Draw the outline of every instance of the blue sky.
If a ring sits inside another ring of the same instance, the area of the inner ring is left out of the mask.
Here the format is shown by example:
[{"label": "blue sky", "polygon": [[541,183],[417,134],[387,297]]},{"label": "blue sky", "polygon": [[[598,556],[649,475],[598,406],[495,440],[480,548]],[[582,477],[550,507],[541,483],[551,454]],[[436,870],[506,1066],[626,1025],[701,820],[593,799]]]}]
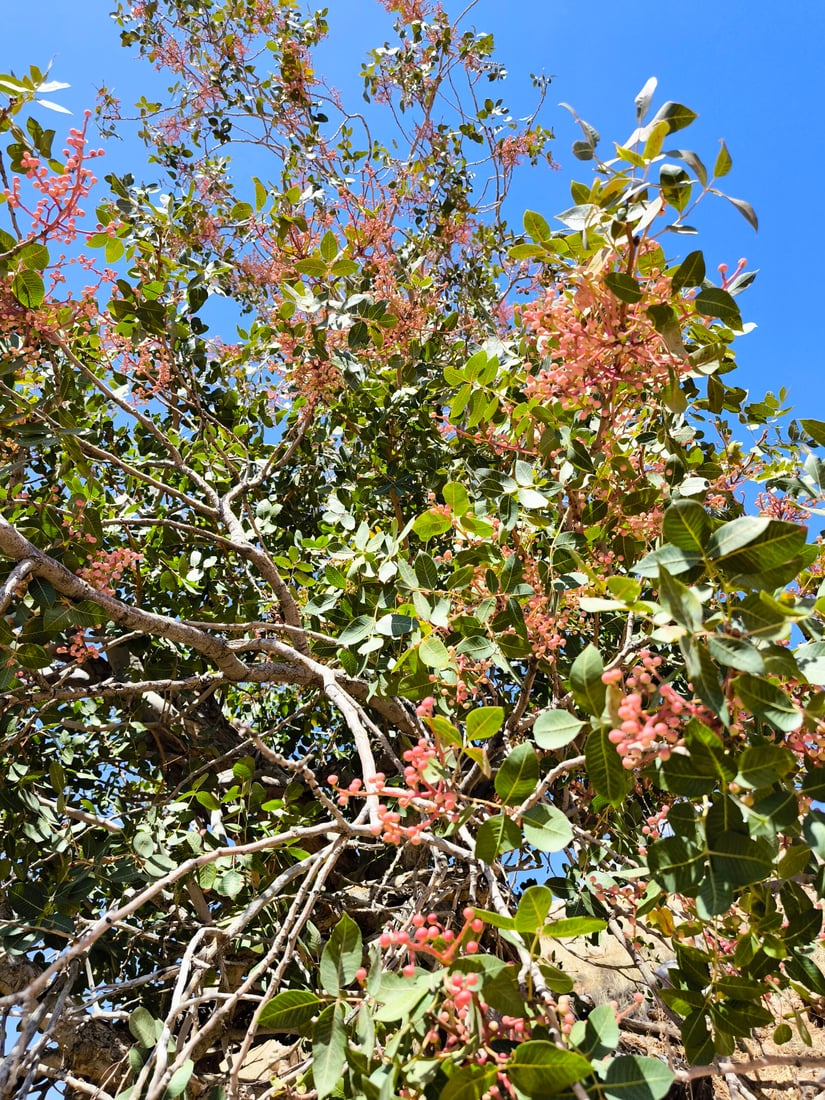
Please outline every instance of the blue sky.
[{"label": "blue sky", "polygon": [[[594,0],[586,5],[572,0],[478,0],[464,22],[496,35],[498,55],[510,71],[505,94],[514,114],[527,113],[533,100],[529,72],[553,75],[543,121],[557,133],[555,155],[562,172],[539,171],[522,176],[509,206],[511,220],[519,220],[522,208],[536,209],[549,217],[568,206],[570,178],[586,179],[590,168],[571,157],[570,143],[580,135],[570,116],[556,105],[565,100],[600,131],[607,150],[611,140],[624,141],[633,127],[633,97],[651,74],[660,80],[656,101],[675,99],[699,111],[699,120],[678,138],[712,164],[721,137],[733,155],[733,170],[724,182],[730,194],[750,200],[761,221],[758,235],[726,202],[708,199],[694,221],[702,236],[673,239],[674,255],[703,247],[711,274],[722,260],[733,268],[741,255],[761,273],[741,303],[744,317],[759,327],[739,343],[740,381],[754,395],[786,385],[796,415],[825,419],[825,392],[817,317],[822,317],[825,283],[820,255],[825,219],[819,155],[823,140],[825,5],[819,0],[792,0],[782,6],[749,0],[696,0],[692,5],[636,5]],[[107,0],[39,0],[36,8],[22,3],[7,6],[0,52],[0,72],[52,64],[52,76],[73,85],[59,99],[77,113],[94,103],[95,89],[102,83],[110,84],[126,106],[150,89],[151,71],[119,47],[117,31],[107,16]],[[374,0],[327,0],[331,35],[318,66],[351,100],[360,97],[359,66],[366,50],[387,38],[388,17]],[[124,145],[112,149],[105,168],[144,174],[136,150]],[[448,11],[455,15],[466,6],[447,0]],[[50,125],[61,124],[61,116],[51,115]]]}]

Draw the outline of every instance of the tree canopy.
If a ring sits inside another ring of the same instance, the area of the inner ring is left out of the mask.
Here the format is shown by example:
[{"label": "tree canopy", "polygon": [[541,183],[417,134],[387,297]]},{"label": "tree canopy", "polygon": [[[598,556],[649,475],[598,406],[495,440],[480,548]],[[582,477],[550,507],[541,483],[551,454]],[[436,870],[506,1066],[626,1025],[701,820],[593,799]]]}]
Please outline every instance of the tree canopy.
[{"label": "tree canopy", "polygon": [[[164,73],[165,95],[136,105],[148,162],[98,183],[90,117],[58,140],[61,83],[39,69],[0,75],[0,752],[7,781],[0,793],[1,1094],[135,1099],[295,1097],[432,1100],[658,1100],[705,1078],[753,1081],[792,1065],[799,1089],[825,1071],[805,1019],[825,990],[818,959],[825,862],[825,554],[808,522],[823,500],[825,423],[786,416],[779,396],[752,397],[735,379],[734,342],[747,331],[741,296],[755,276],[742,263],[710,271],[689,222],[697,201],[723,201],[757,227],[748,202],[722,192],[733,163],[724,142],[710,159],[678,146],[696,114],[645,85],[628,112],[630,138],[609,148],[586,120],[572,152],[585,171],[565,212],[529,211],[515,225],[506,199],[515,172],[552,164],[550,129],[507,112],[493,42],[431,0],[388,0],[397,35],[365,60],[364,102],[353,109],[313,68],[327,13],[304,14],[288,0],[120,0],[122,44]],[[587,961],[610,942],[623,982],[597,982]],[[104,92],[96,122],[112,138],[133,124]]]}]

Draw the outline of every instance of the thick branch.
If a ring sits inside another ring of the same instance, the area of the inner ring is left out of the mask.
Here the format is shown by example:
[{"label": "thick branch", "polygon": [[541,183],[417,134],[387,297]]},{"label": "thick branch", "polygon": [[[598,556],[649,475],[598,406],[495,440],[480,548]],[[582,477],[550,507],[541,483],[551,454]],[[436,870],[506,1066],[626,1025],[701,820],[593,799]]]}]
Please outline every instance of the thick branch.
[{"label": "thick branch", "polygon": [[190,646],[209,659],[231,680],[243,679],[247,671],[246,666],[232,653],[226,642],[167,617],[132,607],[113,597],[101,592],[72,573],[64,566],[36,547],[4,519],[0,516],[0,554],[19,562],[31,560],[33,573],[49,581],[60,594],[77,601],[89,601],[100,607],[110,620],[128,628]]},{"label": "thick branch", "polygon": [[34,569],[34,562],[27,558],[18,562],[0,588],[0,614],[5,614],[13,598],[17,595],[20,588]]}]

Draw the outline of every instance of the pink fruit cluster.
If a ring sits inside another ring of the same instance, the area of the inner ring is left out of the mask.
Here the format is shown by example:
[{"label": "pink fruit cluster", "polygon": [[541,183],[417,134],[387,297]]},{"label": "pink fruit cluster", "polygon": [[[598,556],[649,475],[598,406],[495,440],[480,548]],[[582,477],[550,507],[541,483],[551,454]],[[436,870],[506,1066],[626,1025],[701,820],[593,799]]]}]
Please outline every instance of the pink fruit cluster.
[{"label": "pink fruit cluster", "polygon": [[[422,737],[416,745],[404,752],[403,757],[406,763],[404,770],[405,788],[388,785],[384,773],[378,773],[365,782],[354,778],[346,789],[340,789],[338,775],[327,776],[328,784],[338,791],[337,802],[345,807],[351,798],[374,794],[395,799],[399,810],[381,803],[376,810],[377,821],[371,829],[386,843],[397,845],[407,841],[415,845],[422,843],[424,833],[438,821],[455,822],[458,818],[458,796],[443,776],[434,777],[433,761],[440,758],[439,750]],[[408,824],[399,811],[415,810],[419,818]]]},{"label": "pink fruit cluster", "polygon": [[[449,972],[444,973],[443,993],[424,1041],[444,1053],[464,1048],[476,1038],[481,1044],[473,1053],[473,1061],[480,1066],[490,1063],[501,1066],[496,1078],[498,1083],[485,1094],[492,1100],[505,1095],[513,1095],[504,1068],[509,1058],[508,1052],[494,1050],[490,1044],[501,1038],[516,1042],[529,1038],[529,1026],[525,1018],[493,1014],[481,994],[479,973]],[[413,931],[384,932],[378,940],[381,947],[399,946],[406,949],[411,961],[401,970],[405,976],[414,977],[416,970],[415,959],[419,954],[428,956],[447,969],[459,958],[476,954],[480,950],[477,938],[485,924],[468,905],[462,912],[464,923],[457,935],[444,927],[435,913],[415,915],[412,920]],[[480,1025],[480,1034],[473,1034]]]},{"label": "pink fruit cluster", "polygon": [[34,191],[41,195],[33,210],[26,206],[21,194],[21,182],[19,177],[13,177],[11,188],[2,192],[11,209],[25,210],[32,218],[31,239],[55,239],[70,243],[76,236],[76,219],[85,215],[79,205],[96,183],[96,179],[84,165],[83,161],[104,155],[102,149],[86,150],[86,129],[91,112],[87,111],[82,129],[70,129],[63,155],[66,159],[62,171],[54,172],[29,151],[21,156],[21,167]]},{"label": "pink fruit cluster", "polygon": [[[114,595],[118,584],[126,572],[135,568],[142,559],[142,554],[125,547],[110,550],[99,550],[90,560],[87,566],[78,570],[78,575],[99,591]],[[94,541],[93,537],[86,536],[87,540]]]},{"label": "pink fruit cluster", "polygon": [[620,668],[607,669],[602,675],[602,680],[606,685],[618,684],[624,679],[625,693],[617,708],[620,724],[609,731],[608,737],[622,757],[622,765],[629,770],[647,764],[657,756],[664,760],[668,759],[673,748],[682,743],[681,729],[686,718],[700,713],[703,709],[700,705],[684,699],[669,683],[661,681],[657,671],[663,660],[645,649],[640,655],[640,665],[625,677]]},{"label": "pink fruit cluster", "polygon": [[473,908],[468,906],[461,912],[465,922],[458,934],[445,927],[434,912],[425,916],[417,912],[410,920],[414,930],[412,934],[404,930],[393,932],[387,931],[381,934],[379,941],[380,947],[400,946],[406,948],[412,960],[403,970],[404,975],[413,976],[415,969],[414,961],[416,954],[424,954],[433,958],[442,965],[449,966],[461,955],[474,955],[478,950],[477,936],[483,931],[484,922],[476,916]]},{"label": "pink fruit cluster", "polygon": [[670,300],[669,281],[661,277],[647,281],[640,303],[630,306],[619,301],[602,280],[582,277],[573,290],[561,291],[554,285],[544,296],[524,306],[521,311],[522,325],[535,339],[538,352],[544,356],[542,366],[527,382],[524,394],[544,405],[557,401],[580,404],[582,417],[590,410],[615,412],[621,386],[625,403],[654,386],[666,384],[672,372],[678,375],[685,371],[685,362],[671,353],[650,319],[647,310],[653,301]]}]

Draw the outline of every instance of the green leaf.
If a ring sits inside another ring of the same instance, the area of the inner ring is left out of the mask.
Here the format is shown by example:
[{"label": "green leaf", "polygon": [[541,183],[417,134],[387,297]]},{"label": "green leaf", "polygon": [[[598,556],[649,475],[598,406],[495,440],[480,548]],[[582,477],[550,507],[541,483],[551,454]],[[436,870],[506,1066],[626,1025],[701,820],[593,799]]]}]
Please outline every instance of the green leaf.
[{"label": "green leaf", "polygon": [[[825,642],[811,642],[799,646],[793,653],[799,668],[808,682],[818,686],[825,686]],[[745,671],[762,671],[760,670],[746,669]],[[45,620],[47,612],[43,614]]]},{"label": "green leaf", "polygon": [[20,254],[20,259],[26,267],[39,271],[44,270],[48,265],[50,260],[48,249],[43,245],[37,242],[33,242],[26,245],[22,250]]},{"label": "green leaf", "polygon": [[820,810],[814,809],[804,818],[802,831],[804,839],[814,852],[822,858],[825,858],[825,813]]},{"label": "green leaf", "polygon": [[465,655],[469,657],[473,660],[485,660],[493,656],[496,652],[496,646],[490,639],[482,635],[471,635],[460,642],[456,649],[456,653],[460,655]]},{"label": "green leaf", "polygon": [[825,768],[818,766],[809,764],[802,782],[802,791],[807,797],[820,802],[825,801]]},{"label": "green leaf", "polygon": [[454,1069],[439,1095],[439,1100],[480,1100],[495,1082],[497,1077],[497,1068],[493,1066],[469,1065]]},{"label": "green leaf", "polygon": [[525,1017],[528,1013],[523,995],[520,990],[515,967],[508,966],[484,982],[483,995],[489,1006],[499,1013],[506,1014],[516,1017]]},{"label": "green leaf", "polygon": [[595,729],[588,735],[585,745],[585,758],[588,775],[595,791],[613,806],[618,806],[623,803],[633,784],[632,774],[624,768],[616,748],[608,739],[608,731],[604,729]]},{"label": "green leaf", "polygon": [[587,612],[593,613],[605,611],[618,611],[625,610],[624,602],[597,597],[583,597],[579,599],[579,607],[583,610]]},{"label": "green leaf", "polygon": [[764,671],[764,663],[761,653],[746,639],[717,635],[710,635],[707,639],[708,650],[712,658],[720,664],[748,673],[758,674]]},{"label": "green leaf", "polygon": [[704,280],[706,271],[703,253],[697,250],[688,254],[674,274],[671,285],[672,295],[676,295],[684,289],[700,286]]},{"label": "green leaf", "polygon": [[604,930],[608,926],[605,921],[595,917],[583,916],[565,918],[554,921],[544,926],[542,930],[542,935],[552,939],[571,938],[595,934]]},{"label": "green leaf", "polygon": [[523,222],[525,231],[531,239],[537,242],[542,242],[549,241],[552,237],[551,229],[547,221],[541,214],[529,210],[524,213]]},{"label": "green leaf", "polygon": [[606,688],[601,679],[604,668],[603,660],[597,648],[589,643],[573,662],[570,674],[571,687],[575,700],[588,714],[599,717],[604,709]]},{"label": "green leaf", "polygon": [[611,1060],[602,1081],[602,1085],[606,1100],[662,1100],[667,1094],[674,1080],[674,1073],[660,1059],[639,1055],[621,1055]]},{"label": "green leaf", "polygon": [[153,1047],[159,1035],[162,1024],[154,1018],[146,1008],[139,1006],[129,1015],[129,1029],[133,1037],[144,1047],[149,1048]]},{"label": "green leaf", "polygon": [[374,632],[375,626],[373,619],[367,616],[360,616],[351,621],[339,636],[338,640],[341,645],[346,647],[350,647],[355,645],[371,635]]},{"label": "green leaf", "polygon": [[807,529],[797,524],[760,517],[745,516],[726,523],[712,534],[707,544],[707,556],[731,575],[762,572],[782,565],[796,557],[806,544]]},{"label": "green leaf", "polygon": [[686,1017],[682,1026],[682,1035],[686,1056],[691,1064],[705,1064],[713,1060],[716,1052],[706,1021],[704,1009],[697,1009]]},{"label": "green leaf", "polygon": [[657,78],[650,76],[635,98],[634,103],[636,110],[636,119],[639,124],[643,122],[649,108],[658,83]]},{"label": "green leaf", "polygon": [[730,883],[710,868],[702,882],[697,897],[697,911],[701,920],[707,921],[727,912],[732,907],[734,899],[733,889]]},{"label": "green leaf", "polygon": [[19,664],[26,668],[38,669],[45,668],[51,665],[52,658],[43,646],[33,643],[24,643],[16,648],[14,654]]},{"label": "green leaf", "polygon": [[685,210],[689,203],[692,189],[692,182],[689,174],[682,166],[665,163],[660,167],[660,192],[663,199],[681,213]]},{"label": "green leaf", "polygon": [[690,720],[685,728],[685,744],[689,754],[672,753],[668,760],[662,762],[661,773],[668,790],[691,797],[710,793],[721,784],[727,784],[733,777],[734,771],[724,754],[721,741],[713,731],[695,718]]},{"label": "green leaf", "polygon": [[451,528],[452,524],[450,517],[439,511],[430,510],[418,516],[413,524],[413,531],[423,542],[444,533]]},{"label": "green leaf", "polygon": [[812,959],[796,950],[792,957],[784,960],[784,969],[789,977],[820,997],[825,996],[825,976],[817,964]]},{"label": "green leaf", "polygon": [[535,720],[533,727],[533,735],[536,742],[542,749],[549,750],[563,748],[576,738],[584,723],[566,710],[547,710],[539,714]]},{"label": "green leaf", "polygon": [[530,1096],[542,1097],[559,1093],[570,1085],[591,1075],[592,1067],[588,1059],[571,1051],[561,1049],[549,1042],[541,1040],[530,1040],[519,1045],[514,1052],[507,1068],[508,1076],[516,1088]]},{"label": "green leaf", "polygon": [[667,544],[650,553],[633,566],[633,572],[645,577],[657,577],[660,565],[664,565],[672,576],[689,571],[702,563],[702,556],[698,551],[688,550],[675,545]]},{"label": "green leaf", "polygon": [[[514,926],[512,917],[502,915],[494,911],[481,909],[475,906],[473,915],[479,918],[492,927],[508,930],[512,930]],[[461,961],[465,964],[468,961],[466,957]]]},{"label": "green leaf", "polygon": [[775,1028],[772,1037],[773,1042],[778,1046],[782,1045],[790,1041],[793,1037],[793,1030],[788,1024],[782,1023]]},{"label": "green leaf", "polygon": [[539,969],[547,985],[553,992],[560,993],[570,993],[574,989],[575,983],[570,976],[560,969],[547,963],[540,959],[538,962]]},{"label": "green leaf", "polygon": [[732,166],[732,160],[724,140],[720,139],[720,149],[715,162],[713,172],[714,178],[721,178],[728,174]]},{"label": "green leaf", "polygon": [[552,894],[549,888],[542,886],[530,886],[524,892],[519,902],[517,910],[513,920],[513,928],[517,931],[524,933],[536,932],[541,929],[546,919],[552,900]]},{"label": "green leaf", "polygon": [[685,106],[676,102],[668,101],[661,107],[648,125],[649,128],[662,121],[666,122],[670,133],[676,132],[687,127],[698,117],[697,113]]},{"label": "green leaf", "polygon": [[335,259],[338,254],[339,249],[337,240],[334,233],[328,230],[321,239],[320,246],[320,252],[322,257],[325,261],[330,262]]},{"label": "green leaf", "polygon": [[353,981],[356,973],[362,962],[363,948],[362,937],[359,927],[349,915],[345,912],[334,928],[325,946],[321,957],[319,971],[322,988],[330,995],[337,996],[341,989]]},{"label": "green leaf", "polygon": [[376,621],[374,628],[376,634],[388,637],[399,637],[411,632],[417,627],[417,621],[409,616],[395,613],[390,613],[383,616]]},{"label": "green leaf", "polygon": [[218,893],[225,897],[234,898],[241,892],[245,884],[244,877],[236,870],[231,868],[222,874],[215,887]]},{"label": "green leaf", "polygon": [[417,975],[413,980],[394,973],[384,973],[381,978],[381,982],[377,996],[382,1006],[375,1012],[375,1019],[381,1022],[391,1022],[404,1019],[413,1013],[422,1000],[430,994],[434,983],[441,976],[436,972],[425,972]]},{"label": "green leaf", "polygon": [[468,494],[464,486],[457,482],[448,482],[442,490],[442,495],[446,503],[456,515],[461,516],[465,515],[470,509],[470,502]]},{"label": "green leaf", "polygon": [[637,281],[633,276],[620,272],[610,272],[604,276],[604,281],[609,290],[621,301],[630,304],[635,304],[643,298],[643,292]]},{"label": "green leaf", "polygon": [[564,813],[556,807],[546,803],[538,803],[525,813],[522,819],[522,827],[526,842],[540,851],[551,853],[561,851],[572,843],[573,836],[571,824]]},{"label": "green leaf", "polygon": [[666,121],[659,121],[659,122],[648,124],[641,133],[641,136],[646,138],[643,153],[644,159],[648,162],[652,162],[661,153],[665,139],[669,132],[669,127]]},{"label": "green leaf", "polygon": [[312,1070],[313,1080],[319,1099],[322,1100],[333,1092],[342,1074],[346,1059],[347,1038],[344,1021],[346,1007],[340,1003],[329,1004],[321,1013],[313,1029],[312,1042]]},{"label": "green leaf", "polygon": [[720,288],[711,287],[701,290],[694,300],[695,307],[699,313],[712,317],[717,317],[726,325],[734,330],[741,331],[743,327],[741,315],[734,299],[728,292]]},{"label": "green leaf", "polygon": [[685,636],[681,642],[685,660],[686,671],[694,690],[701,700],[728,725],[730,718],[727,705],[721,682],[719,671],[711,658],[707,648],[702,642],[695,642]]},{"label": "green leaf", "polygon": [[420,660],[428,667],[438,670],[448,667],[451,659],[448,650],[442,641],[433,635],[423,641],[419,647],[418,652]]},{"label": "green leaf", "polygon": [[422,588],[432,591],[439,588],[438,568],[435,562],[431,556],[425,552],[421,552],[416,558],[415,563],[415,571],[418,581]]},{"label": "green leaf", "polygon": [[805,843],[799,842],[788,847],[777,865],[777,876],[782,879],[790,879],[804,872],[811,862],[811,850]]},{"label": "green leaf", "polygon": [[570,1040],[582,1054],[591,1059],[602,1058],[614,1050],[619,1043],[620,1035],[615,1007],[608,1004],[602,1004],[593,1009],[585,1021],[577,1021],[570,1033]]},{"label": "green leaf", "polygon": [[508,252],[510,258],[517,261],[526,260],[533,260],[546,262],[549,258],[547,253],[544,248],[538,245],[525,244],[513,245]]},{"label": "green leaf", "polygon": [[476,836],[475,853],[476,858],[486,863],[491,863],[502,853],[519,848],[522,842],[521,830],[511,818],[505,814],[500,814],[486,819],[479,828]]},{"label": "green leaf", "polygon": [[[326,264],[320,259],[313,257],[301,259],[295,263],[295,267],[298,272],[316,278],[324,278],[327,274],[328,269]],[[354,331],[351,328],[350,332]]]},{"label": "green leaf", "polygon": [[760,640],[775,640],[789,637],[791,630],[791,622],[787,616],[778,613],[776,609],[765,604],[760,598],[761,593],[751,593],[745,599],[740,601],[736,607],[737,616],[741,616],[745,627],[751,637]]},{"label": "green leaf", "polygon": [[814,441],[819,446],[825,447],[825,422],[813,419],[801,419],[799,422],[802,428]]},{"label": "green leaf", "polygon": [[469,741],[485,740],[495,735],[502,727],[505,713],[503,707],[479,707],[469,713],[466,722],[466,736]]},{"label": "green leaf", "polygon": [[727,830],[714,839],[711,854],[711,862],[715,873],[724,881],[732,886],[741,887],[765,880],[771,876],[773,869],[773,850],[769,841],[763,837],[752,839],[738,832]]},{"label": "green leaf", "polygon": [[697,632],[701,630],[703,622],[703,613],[702,606],[698,598],[690,589],[668,573],[666,567],[659,564],[659,596],[661,604],[676,622],[693,632]]},{"label": "green leaf", "polygon": [[712,189],[714,194],[718,194],[732,204],[742,215],[745,218],[755,231],[758,231],[758,218],[754,209],[751,204],[744,200],[727,195]]},{"label": "green leaf", "polygon": [[799,728],[803,720],[802,712],[784,691],[768,679],[742,673],[733,683],[734,689],[745,707],[755,716],[767,722],[781,732],[787,733]]},{"label": "green leaf", "polygon": [[549,499],[542,493],[534,489],[525,487],[520,487],[517,491],[516,495],[519,502],[523,507],[529,510],[535,510],[545,508],[549,505]]},{"label": "green leaf", "polygon": [[13,278],[11,286],[12,292],[17,300],[23,306],[30,309],[39,307],[45,299],[45,287],[42,279],[36,271],[29,269],[19,271]]},{"label": "green leaf", "polygon": [[295,1032],[299,1030],[317,1014],[319,1006],[323,1003],[317,995],[308,990],[286,990],[277,994],[264,1008],[259,1019],[260,1026],[275,1031]]},{"label": "green leaf", "polygon": [[703,876],[704,853],[692,839],[676,836],[656,840],[648,848],[648,866],[653,879],[665,890],[672,893],[683,893],[689,896],[695,896]]},{"label": "green leaf", "polygon": [[182,1065],[173,1073],[164,1091],[163,1096],[164,1100],[173,1100],[184,1092],[192,1075],[194,1068],[194,1062],[190,1059],[186,1059]]},{"label": "green leaf", "polygon": [[144,829],[139,829],[135,834],[132,843],[134,850],[141,858],[146,859],[150,857],[155,851],[156,847],[155,839],[153,834]]},{"label": "green leaf", "polygon": [[539,779],[539,769],[538,760],[532,744],[523,742],[511,751],[501,766],[495,777],[495,789],[504,805],[517,805],[524,801],[534,790]]},{"label": "green leaf", "polygon": [[460,746],[462,743],[462,738],[457,728],[443,716],[436,715],[429,719],[429,724],[440,741],[444,744]]},{"label": "green leaf", "polygon": [[795,767],[794,755],[787,749],[771,743],[747,747],[738,760],[739,771],[735,781],[738,785],[753,788],[769,787],[789,774]]}]

